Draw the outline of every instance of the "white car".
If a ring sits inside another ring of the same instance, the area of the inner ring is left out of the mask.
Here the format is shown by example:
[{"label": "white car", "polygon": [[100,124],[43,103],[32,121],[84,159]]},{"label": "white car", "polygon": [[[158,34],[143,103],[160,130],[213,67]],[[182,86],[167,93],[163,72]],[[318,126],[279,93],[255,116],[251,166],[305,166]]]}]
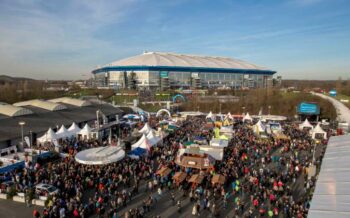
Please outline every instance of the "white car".
[{"label": "white car", "polygon": [[51,185],[47,184],[45,184],[41,183],[41,184],[36,185],[35,190],[37,195],[42,196],[51,196],[57,194],[58,194],[59,190],[55,187]]}]

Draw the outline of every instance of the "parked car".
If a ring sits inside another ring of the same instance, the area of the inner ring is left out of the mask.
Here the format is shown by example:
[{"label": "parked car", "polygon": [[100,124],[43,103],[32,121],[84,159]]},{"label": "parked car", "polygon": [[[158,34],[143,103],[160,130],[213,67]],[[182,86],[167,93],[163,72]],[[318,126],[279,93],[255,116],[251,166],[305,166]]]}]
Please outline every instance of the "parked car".
[{"label": "parked car", "polygon": [[44,184],[42,183],[35,186],[35,193],[39,196],[51,196],[57,194],[59,190],[55,187],[51,185],[47,184]]}]

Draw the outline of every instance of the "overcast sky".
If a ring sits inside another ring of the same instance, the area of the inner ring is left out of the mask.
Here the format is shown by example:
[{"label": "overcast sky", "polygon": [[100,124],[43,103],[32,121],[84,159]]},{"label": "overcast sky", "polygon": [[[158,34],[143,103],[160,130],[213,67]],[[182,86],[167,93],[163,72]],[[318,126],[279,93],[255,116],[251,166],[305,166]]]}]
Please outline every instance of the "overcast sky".
[{"label": "overcast sky", "polygon": [[140,54],[145,50],[205,55],[224,56],[242,59],[277,71],[283,78],[298,79],[327,79],[350,78],[350,0],[344,0],[206,0],[114,0],[108,1],[82,0],[0,0],[0,74],[30,77],[41,79],[75,79],[88,78],[93,68],[123,58]]}]

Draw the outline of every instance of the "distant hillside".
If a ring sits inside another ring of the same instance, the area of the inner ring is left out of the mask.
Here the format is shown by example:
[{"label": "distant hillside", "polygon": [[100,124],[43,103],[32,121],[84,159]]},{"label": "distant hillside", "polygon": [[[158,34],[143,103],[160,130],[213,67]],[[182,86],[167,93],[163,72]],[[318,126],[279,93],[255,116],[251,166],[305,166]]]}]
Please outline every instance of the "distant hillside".
[{"label": "distant hillside", "polygon": [[34,79],[21,77],[13,77],[5,75],[0,75],[0,82],[3,83],[7,82],[12,83],[18,82],[21,81],[35,81]]}]

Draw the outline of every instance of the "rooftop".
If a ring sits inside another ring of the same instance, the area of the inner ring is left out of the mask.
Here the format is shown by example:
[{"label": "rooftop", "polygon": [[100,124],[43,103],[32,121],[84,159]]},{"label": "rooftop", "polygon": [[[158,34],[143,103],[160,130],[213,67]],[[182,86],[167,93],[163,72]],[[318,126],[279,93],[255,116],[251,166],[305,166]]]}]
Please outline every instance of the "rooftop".
[{"label": "rooftop", "polygon": [[100,72],[100,70],[104,68],[109,69],[107,68],[138,67],[178,67],[187,68],[210,69],[227,69],[263,71],[273,73],[275,72],[270,71],[266,68],[244,61],[236,59],[224,57],[205,56],[193,55],[177,54],[173,53],[153,52],[146,52],[142,54],[113,62],[95,70],[94,72]]}]

